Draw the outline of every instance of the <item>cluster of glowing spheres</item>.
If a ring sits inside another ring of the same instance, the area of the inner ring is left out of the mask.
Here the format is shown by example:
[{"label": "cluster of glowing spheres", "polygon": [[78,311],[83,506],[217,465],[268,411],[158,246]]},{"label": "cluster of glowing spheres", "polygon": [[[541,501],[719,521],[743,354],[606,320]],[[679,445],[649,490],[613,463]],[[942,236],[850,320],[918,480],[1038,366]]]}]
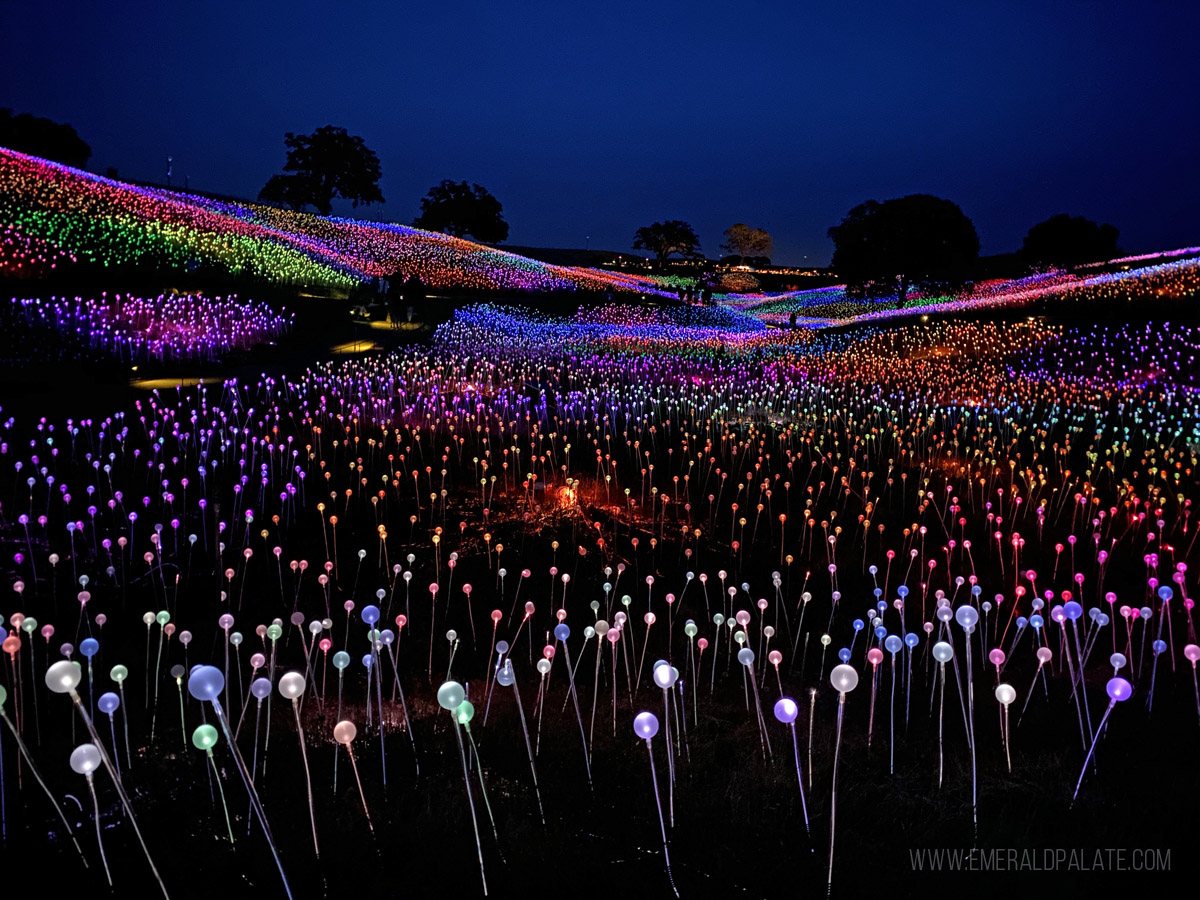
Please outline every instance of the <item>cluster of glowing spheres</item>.
[{"label": "cluster of glowing spheres", "polygon": [[9,278],[38,278],[50,274],[61,263],[71,263],[76,260],[71,254],[56,247],[46,240],[23,232],[10,224],[0,224],[0,273]]},{"label": "cluster of glowing spheres", "polygon": [[169,360],[218,358],[265,343],[274,343],[289,333],[293,322],[292,316],[279,314],[265,304],[232,296],[207,296],[202,294],[164,295],[149,297],[103,293],[98,298],[62,297],[11,299],[8,315],[9,326],[25,330],[33,341],[47,333],[90,352],[135,361],[146,359]]}]

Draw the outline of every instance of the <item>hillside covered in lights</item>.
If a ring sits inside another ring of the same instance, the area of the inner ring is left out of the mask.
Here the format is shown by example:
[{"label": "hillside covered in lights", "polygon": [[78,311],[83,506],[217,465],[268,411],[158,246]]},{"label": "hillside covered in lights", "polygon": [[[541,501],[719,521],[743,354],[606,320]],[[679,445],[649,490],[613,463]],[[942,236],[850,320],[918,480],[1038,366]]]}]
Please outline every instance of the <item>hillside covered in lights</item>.
[{"label": "hillside covered in lights", "polygon": [[36,278],[61,267],[75,265],[218,271],[272,283],[315,288],[346,289],[375,278],[417,275],[430,287],[476,290],[587,290],[644,291],[656,287],[652,279],[597,270],[554,266],[463,239],[399,225],[313,215],[256,204],[225,201],[164,189],[132,185],[0,148],[0,275]]},{"label": "hillside covered in lights", "polygon": [[982,280],[954,294],[912,294],[902,302],[896,297],[873,300],[853,296],[845,286],[839,285],[774,294],[752,294],[729,296],[723,302],[728,309],[744,313],[769,324],[783,325],[795,314],[798,327],[822,328],[854,323],[873,323],[921,315],[947,315],[1033,308],[1067,311],[1085,304],[1110,304],[1167,303],[1192,300],[1200,294],[1200,246],[1182,249],[1125,257],[1079,267],[1072,271],[1050,270],[1019,278]]},{"label": "hillside covered in lights", "polygon": [[[560,292],[585,291],[644,295],[651,299],[674,297],[680,278],[548,264],[471,241],[400,225],[322,216],[144,186],[136,186],[0,148],[0,276],[31,280],[70,267],[96,267],[113,271],[215,273],[264,283],[325,291],[345,291],[378,278],[417,277],[435,290]],[[775,293],[718,293],[714,296],[733,320],[752,318],[769,325],[785,325],[795,314],[798,327],[817,328],[904,318],[917,314],[953,314],[1101,302],[1182,301],[1200,294],[1200,248],[1193,247],[1117,259],[1068,271],[1037,272],[1020,278],[980,281],[957,293],[876,300],[859,299],[840,286]]]}]

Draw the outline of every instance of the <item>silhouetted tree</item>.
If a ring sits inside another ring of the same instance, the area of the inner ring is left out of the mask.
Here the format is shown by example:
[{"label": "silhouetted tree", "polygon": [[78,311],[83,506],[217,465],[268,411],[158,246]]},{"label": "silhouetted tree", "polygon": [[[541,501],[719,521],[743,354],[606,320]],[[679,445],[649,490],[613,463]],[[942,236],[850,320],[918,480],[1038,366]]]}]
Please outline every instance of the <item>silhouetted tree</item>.
[{"label": "silhouetted tree", "polygon": [[77,168],[84,168],[91,155],[91,147],[82,140],[71,125],[58,123],[26,113],[14,115],[10,109],[0,109],[0,146],[23,153],[47,159]]},{"label": "silhouetted tree", "polygon": [[1119,230],[1110,224],[1101,225],[1081,217],[1072,217],[1066,214],[1059,214],[1033,226],[1025,236],[1021,253],[1022,258],[1033,264],[1053,264],[1066,265],[1107,260],[1119,255],[1117,244]]},{"label": "silhouetted tree", "polygon": [[258,195],[258,200],[265,203],[301,210],[310,205],[321,207],[313,200],[311,185],[300,175],[276,175],[271,177]]},{"label": "silhouetted tree", "polygon": [[971,220],[951,201],[923,194],[917,194],[882,202],[868,201],[852,209],[840,224],[828,230],[836,248],[830,265],[845,279],[851,292],[864,296],[887,296],[898,294],[902,303],[913,287],[928,290],[958,286],[968,280],[979,253],[979,240]]},{"label": "silhouetted tree", "polygon": [[433,187],[421,201],[421,212],[412,224],[416,227],[460,237],[469,235],[479,241],[496,244],[507,239],[510,227],[503,217],[501,203],[482,185],[445,180]]},{"label": "silhouetted tree", "polygon": [[685,257],[696,256],[700,248],[700,239],[690,224],[680,220],[668,220],[639,228],[635,233],[635,238],[632,245],[633,249],[649,250],[660,264],[673,254],[677,253]]},{"label": "silhouetted tree", "polygon": [[285,134],[285,142],[288,152],[284,169],[287,174],[273,176],[258,195],[260,200],[299,209],[312,205],[322,216],[331,214],[333,198],[349,199],[354,206],[385,201],[378,184],[381,177],[380,163],[377,154],[367,147],[361,137],[349,135],[344,127],[324,126],[310,135]]},{"label": "silhouetted tree", "polygon": [[740,262],[745,263],[747,257],[768,258],[773,254],[773,238],[765,229],[751,227],[742,223],[738,223],[733,225],[724,232],[725,242],[719,248],[738,257]]}]

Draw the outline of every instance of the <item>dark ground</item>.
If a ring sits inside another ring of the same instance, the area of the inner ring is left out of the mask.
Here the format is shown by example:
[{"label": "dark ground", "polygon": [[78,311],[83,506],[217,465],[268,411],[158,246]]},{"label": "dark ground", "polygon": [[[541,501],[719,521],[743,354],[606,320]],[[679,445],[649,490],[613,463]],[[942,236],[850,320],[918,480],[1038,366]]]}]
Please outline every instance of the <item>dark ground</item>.
[{"label": "dark ground", "polygon": [[[314,861],[294,721],[276,695],[268,770],[259,787],[296,897],[432,896],[446,890],[478,896],[479,876],[454,736],[426,677],[427,643],[405,637],[400,657],[421,763],[417,778],[409,741],[398,729],[388,732],[388,788],[381,785],[378,735],[364,726],[362,666],[356,660],[347,671],[347,717],[360,724],[355,753],[376,832],[368,831],[344,753],[339,764],[338,794],[332,791],[334,746],[329,742],[335,681],[331,676],[325,713],[311,697],[304,708],[322,855]],[[1087,778],[1074,810],[1069,801],[1083,756],[1077,724],[1061,680],[1048,701],[1038,692],[1019,728],[1013,711],[1013,774],[1005,772],[994,701],[979,693],[979,848],[1062,848],[1088,852],[1110,848],[1166,850],[1176,876],[1195,872],[1193,815],[1200,785],[1195,762],[1200,736],[1188,672],[1160,671],[1152,717],[1139,698],[1116,709],[1098,753],[1099,775]],[[550,880],[576,896],[668,896],[645,746],[633,737],[624,679],[618,694],[617,735],[612,734],[611,697],[602,677],[591,792],[588,788],[578,732],[559,667],[553,672],[537,764],[547,824],[540,825],[514,701],[497,687],[486,728],[482,723],[485,689],[466,637],[454,666],[478,708],[474,726],[500,842],[493,840],[480,803],[480,828],[491,896],[519,896]],[[723,646],[714,695],[699,678],[699,725],[688,723],[687,754],[679,760],[671,847],[674,877],[683,896],[783,897],[823,888],[828,846],[829,785],[836,697],[825,682],[817,696],[813,785],[808,795],[813,840],[806,837],[788,734],[768,713],[777,693],[771,672],[762,688],[774,757],[763,761],[752,716],[745,709],[736,660],[729,668]],[[980,898],[1052,888],[1056,896],[1095,896],[1168,883],[1162,873],[913,873],[908,853],[921,848],[971,848],[970,763],[952,683],[947,687],[945,787],[936,788],[936,709],[931,717],[923,648],[917,650],[908,734],[904,735],[902,689],[898,699],[896,775],[888,775],[887,665],[883,669],[870,752],[865,737],[870,699],[868,678],[849,696],[840,768],[835,889],[843,897],[884,889],[906,896],[961,888]],[[257,826],[247,838],[246,798],[225,749],[218,751],[238,844],[230,849],[200,751],[182,745],[175,684],[163,679],[156,742],[148,747],[142,702],[140,604],[130,599],[128,614],[112,610],[97,671],[98,692],[111,686],[103,672],[120,659],[133,671],[127,686],[136,755],[129,782],[143,832],[174,897],[283,895],[277,874]],[[10,827],[7,856],[36,871],[55,871],[57,885],[101,890],[100,871],[85,872],[55,832],[44,795],[16,788],[12,742],[5,745]],[[153,883],[105,775],[100,777],[107,850],[119,896],[153,896]],[[82,781],[65,766],[72,743],[69,701],[42,693],[42,743],[29,742],[51,785],[88,803]],[[803,702],[798,726],[802,759],[807,747],[807,686],[815,683],[820,656],[809,649],[806,679],[785,678],[784,688]],[[188,657],[221,663],[221,645],[203,646],[207,616],[182,611],[176,621],[198,633]],[[517,672],[530,729],[536,729],[533,670],[520,665]],[[589,714],[594,645],[578,668],[586,725]],[[89,820],[72,808],[82,845],[95,867],[95,839]],[[486,584],[482,561],[465,556],[456,575]],[[282,639],[281,667],[300,665],[298,635]],[[654,741],[663,804],[667,804],[663,732]],[[662,698],[643,684],[636,706],[661,714]],[[277,605],[247,604],[241,623],[264,621]],[[1020,664],[1006,673],[1023,697],[1033,670]],[[417,636],[428,632],[420,602],[412,603]],[[446,644],[435,642],[435,670],[445,672]],[[1091,691],[1094,718],[1104,693],[1096,676]],[[199,705],[188,698],[189,731],[200,721]],[[450,612],[462,633],[464,608]],[[167,663],[183,659],[177,640]],[[249,721],[240,744],[249,753]],[[109,741],[105,715],[96,724]],[[123,649],[117,621],[130,641]]]}]

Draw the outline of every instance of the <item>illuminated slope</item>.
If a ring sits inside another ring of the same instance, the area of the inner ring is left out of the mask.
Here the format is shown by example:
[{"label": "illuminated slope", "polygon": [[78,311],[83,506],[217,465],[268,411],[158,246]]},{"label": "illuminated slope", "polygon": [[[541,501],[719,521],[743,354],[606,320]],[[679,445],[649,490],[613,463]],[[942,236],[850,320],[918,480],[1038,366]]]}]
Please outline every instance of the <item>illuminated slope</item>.
[{"label": "illuminated slope", "polygon": [[1075,272],[1051,271],[1009,280],[987,280],[955,294],[932,296],[911,295],[902,306],[894,297],[887,302],[851,297],[842,285],[770,295],[746,295],[728,298],[724,305],[771,324],[784,324],[794,312],[801,327],[824,327],[852,322],[874,322],[920,314],[939,314],[979,311],[1000,308],[1019,308],[1045,300],[1068,305],[1096,301],[1184,300],[1200,295],[1200,248],[1194,247],[1118,259],[1080,267]]},{"label": "illuminated slope", "polygon": [[396,225],[320,216],[131,185],[0,148],[0,271],[10,275],[39,274],[59,266],[77,263],[193,270],[208,267],[278,283],[344,288],[375,278],[416,275],[433,288],[568,290],[575,289],[664,292],[653,279],[589,269],[553,266],[459,238]]},{"label": "illuminated slope", "polygon": [[[405,278],[414,274],[433,289],[632,292],[661,297],[674,296],[674,277],[625,274],[596,269],[556,266],[463,239],[404,226],[322,216],[127,184],[0,148],[0,275],[36,277],[68,265],[131,266],[150,269],[223,272],[276,283],[341,290],[378,278]],[[1019,308],[1043,300],[1077,303],[1091,300],[1185,298],[1200,294],[1200,247],[1121,259],[1071,272],[1040,273],[1013,280],[981,282],[965,292],[947,296],[910,296],[903,305],[853,299],[839,286],[776,294],[717,295],[722,304],[770,324],[784,324],[794,312],[801,327],[824,327],[854,321],[875,321],[921,313],[971,312],[1003,307]]]}]

